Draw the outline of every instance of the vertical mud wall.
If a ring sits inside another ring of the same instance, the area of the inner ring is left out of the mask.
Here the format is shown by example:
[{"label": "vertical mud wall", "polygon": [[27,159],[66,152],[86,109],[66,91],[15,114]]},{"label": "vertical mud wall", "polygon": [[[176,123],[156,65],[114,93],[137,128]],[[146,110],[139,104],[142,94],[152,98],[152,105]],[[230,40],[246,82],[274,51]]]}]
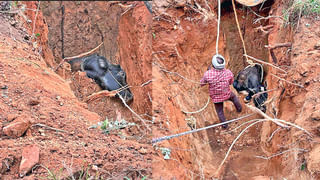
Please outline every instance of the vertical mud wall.
[{"label": "vertical mud wall", "polygon": [[[293,152],[280,156],[276,157],[270,160],[270,170],[278,174],[274,177],[286,177],[289,179],[319,179],[319,147],[316,142],[319,142],[319,126],[315,120],[319,119],[319,64],[319,40],[320,36],[319,21],[313,16],[309,17],[303,17],[300,19],[299,26],[288,26],[284,27],[283,22],[279,18],[270,19],[270,24],[274,26],[268,38],[270,45],[275,45],[281,43],[291,43],[292,47],[275,48],[276,63],[270,55],[269,61],[275,63],[289,73],[285,74],[274,69],[270,69],[270,73],[274,74],[289,81],[297,84],[303,87],[286,83],[271,75],[268,76],[269,89],[276,88],[280,89],[270,93],[270,97],[275,97],[275,100],[269,105],[270,113],[279,118],[297,124],[313,134],[312,138],[304,133],[294,128],[290,130],[280,129],[273,137],[272,141],[266,141],[278,127],[269,123],[264,123],[262,134],[262,138],[263,146],[267,155],[275,154],[289,149]],[[273,6],[273,12],[269,15],[276,16],[281,16],[287,7],[288,1],[277,1]]]},{"label": "vertical mud wall", "polygon": [[[118,51],[117,39],[119,28],[119,21],[122,8],[115,3],[109,2],[95,2],[93,3],[77,1],[79,2],[59,2],[49,1],[47,2],[42,2],[41,5],[42,10],[48,24],[49,32],[48,39],[49,37],[49,43],[54,55],[56,64],[60,62],[62,58],[62,39],[64,44],[64,56],[67,57],[75,56],[88,51],[94,48],[103,41],[103,45],[98,52],[114,63],[119,61],[116,55]],[[63,38],[61,32],[61,31],[63,31]]]},{"label": "vertical mud wall", "polygon": [[134,96],[133,108],[137,110],[138,113],[145,114],[151,116],[152,88],[152,74],[151,66],[152,42],[152,36],[151,32],[152,24],[152,15],[147,9],[145,5],[141,2],[139,2],[134,9],[123,14],[120,20],[119,27],[118,43],[119,51],[120,65],[126,69],[128,83],[132,86],[131,91],[133,92]]}]

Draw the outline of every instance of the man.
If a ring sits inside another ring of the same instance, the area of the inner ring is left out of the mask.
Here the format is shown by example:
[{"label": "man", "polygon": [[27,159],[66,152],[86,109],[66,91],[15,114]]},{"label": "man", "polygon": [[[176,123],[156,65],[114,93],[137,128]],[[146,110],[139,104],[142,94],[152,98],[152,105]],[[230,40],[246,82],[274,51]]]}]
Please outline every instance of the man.
[{"label": "man", "polygon": [[[229,86],[233,83],[233,74],[230,70],[226,69],[225,68],[225,60],[223,56],[217,54],[217,55],[213,56],[212,60],[212,64],[213,68],[208,68],[208,71],[206,71],[203,77],[200,81],[202,86],[209,84],[209,93],[211,98],[214,103],[217,114],[221,122],[225,122],[226,121],[223,110],[223,102],[227,100],[228,100],[232,101],[236,108],[238,112],[242,112],[242,108],[238,98],[237,98],[235,94],[231,91]],[[225,124],[221,126],[226,129],[229,125]]]}]

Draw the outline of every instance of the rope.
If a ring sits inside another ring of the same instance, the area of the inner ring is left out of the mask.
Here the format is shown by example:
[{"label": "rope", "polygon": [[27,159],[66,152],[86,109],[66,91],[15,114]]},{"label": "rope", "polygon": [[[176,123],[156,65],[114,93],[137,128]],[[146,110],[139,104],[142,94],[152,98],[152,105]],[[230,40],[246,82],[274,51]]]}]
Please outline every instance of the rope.
[{"label": "rope", "polygon": [[[221,11],[221,4],[220,0],[218,0],[218,24],[217,31],[216,46],[216,54],[219,54],[218,49],[219,37],[220,31],[220,27]],[[210,101],[210,97],[209,96],[207,103],[200,109],[196,111],[190,112],[184,111],[182,110],[183,113],[188,114],[195,114],[200,112],[204,110],[208,105]],[[192,81],[194,80],[189,80],[189,81],[195,83],[200,84],[202,83],[196,82]],[[185,78],[179,74],[176,74],[183,78],[187,80],[189,79]]]},{"label": "rope", "polygon": [[[113,79],[117,82],[120,87],[120,88],[119,87],[116,91],[120,99],[124,102],[125,102],[121,96],[120,93],[122,91],[128,88],[124,88],[124,87],[128,86],[129,89],[129,86],[128,85],[124,86],[115,78],[112,72],[108,69],[108,70],[110,73]],[[121,89],[123,90],[117,91],[120,89]],[[127,107],[126,103],[124,103],[126,105]],[[124,89],[122,89],[123,87]]]},{"label": "rope", "polygon": [[183,113],[188,114],[193,114],[198,113],[204,110],[208,105],[210,101],[210,97],[208,97],[207,103],[204,105],[205,106],[200,109],[196,111],[190,112],[189,112],[182,110]]},{"label": "rope", "polygon": [[[233,9],[235,16],[237,27],[239,32],[240,38],[241,39],[244,51],[244,54],[247,55],[247,53],[245,44],[241,31],[237,15],[235,4],[234,0],[232,0]],[[264,70],[262,65],[258,63],[254,63],[253,61],[248,59],[248,56],[245,56],[246,58],[247,63],[249,64],[245,69],[250,66],[251,67],[257,64],[258,65],[261,67],[261,73],[262,73],[260,82],[262,83],[263,79],[263,76]]]},{"label": "rope", "polygon": [[153,144],[156,143],[166,140],[167,140],[184,135],[190,134],[193,133],[204,130],[215,127],[219,126],[233,122],[238,121],[245,118],[252,116],[255,113],[252,113],[235,119],[232,119],[232,120],[220,123],[211,125],[206,127],[201,128],[189,131],[188,131],[181,133],[168,136],[166,136],[158,138],[153,139],[152,142]]},{"label": "rope", "polygon": [[[245,44],[241,31],[237,15],[236,10],[236,9],[235,5],[234,0],[232,0],[232,3],[235,16],[236,22],[238,29],[241,41],[242,41],[243,48],[244,50],[244,54],[247,54]],[[252,60],[249,60],[247,56],[246,55],[246,60],[249,65],[253,66],[254,64]]]},{"label": "rope", "polygon": [[221,10],[221,4],[220,0],[218,0],[218,25],[217,32],[216,47],[216,54],[218,54],[218,44],[219,40],[220,28],[220,24]]}]

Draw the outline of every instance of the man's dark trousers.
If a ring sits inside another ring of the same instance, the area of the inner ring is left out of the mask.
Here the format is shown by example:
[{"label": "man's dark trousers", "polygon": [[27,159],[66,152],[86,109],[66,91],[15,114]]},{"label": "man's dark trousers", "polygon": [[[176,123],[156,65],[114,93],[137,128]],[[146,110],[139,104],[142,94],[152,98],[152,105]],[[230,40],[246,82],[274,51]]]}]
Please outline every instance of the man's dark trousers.
[{"label": "man's dark trousers", "polygon": [[[226,121],[223,110],[223,102],[218,102],[220,103],[214,103],[217,114],[221,122],[225,122]],[[236,95],[232,92],[231,93],[230,98],[228,100],[232,101],[236,108],[238,112],[241,112],[242,111],[242,107],[239,100]],[[221,127],[226,128],[229,126],[226,124],[225,124]]]}]

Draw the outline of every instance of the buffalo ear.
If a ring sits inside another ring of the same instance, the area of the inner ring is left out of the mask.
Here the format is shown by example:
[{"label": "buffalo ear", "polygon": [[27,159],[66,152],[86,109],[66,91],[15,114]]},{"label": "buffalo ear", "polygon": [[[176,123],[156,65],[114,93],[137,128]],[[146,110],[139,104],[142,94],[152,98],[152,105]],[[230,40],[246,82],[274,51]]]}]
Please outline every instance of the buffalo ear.
[{"label": "buffalo ear", "polygon": [[82,61],[77,59],[73,60],[67,62],[71,65],[71,71],[74,72],[82,70],[81,69],[81,65]]}]

